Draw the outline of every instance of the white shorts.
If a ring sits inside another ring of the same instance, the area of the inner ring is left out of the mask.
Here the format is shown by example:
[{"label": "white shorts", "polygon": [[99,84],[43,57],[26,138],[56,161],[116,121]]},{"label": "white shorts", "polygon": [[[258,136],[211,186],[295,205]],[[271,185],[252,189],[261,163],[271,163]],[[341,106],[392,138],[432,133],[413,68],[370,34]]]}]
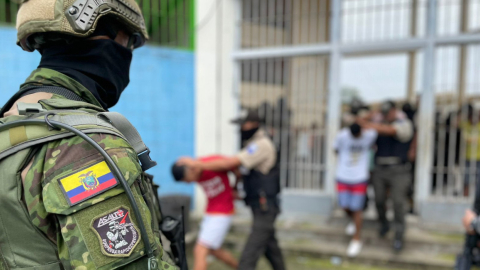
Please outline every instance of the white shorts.
[{"label": "white shorts", "polygon": [[205,214],[200,227],[200,231],[198,239],[198,242],[202,245],[210,249],[215,250],[219,249],[222,245],[225,237],[229,230],[232,220],[232,215],[213,215]]}]

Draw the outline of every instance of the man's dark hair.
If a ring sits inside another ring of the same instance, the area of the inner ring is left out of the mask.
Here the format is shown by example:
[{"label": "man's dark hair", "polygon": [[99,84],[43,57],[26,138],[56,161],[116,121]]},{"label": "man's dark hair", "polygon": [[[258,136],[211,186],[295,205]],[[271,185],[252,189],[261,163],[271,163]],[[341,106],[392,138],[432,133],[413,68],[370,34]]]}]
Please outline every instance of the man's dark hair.
[{"label": "man's dark hair", "polygon": [[181,181],[184,179],[185,175],[186,166],[182,165],[177,165],[179,164],[174,163],[171,168],[171,171],[173,176],[176,181]]},{"label": "man's dark hair", "polygon": [[361,133],[361,126],[359,124],[355,123],[350,126],[350,130],[351,134],[355,137],[358,137]]},{"label": "man's dark hair", "polygon": [[384,102],[383,102],[380,107],[382,114],[386,114],[390,112],[390,110],[396,108],[396,104],[392,100],[388,100]]}]

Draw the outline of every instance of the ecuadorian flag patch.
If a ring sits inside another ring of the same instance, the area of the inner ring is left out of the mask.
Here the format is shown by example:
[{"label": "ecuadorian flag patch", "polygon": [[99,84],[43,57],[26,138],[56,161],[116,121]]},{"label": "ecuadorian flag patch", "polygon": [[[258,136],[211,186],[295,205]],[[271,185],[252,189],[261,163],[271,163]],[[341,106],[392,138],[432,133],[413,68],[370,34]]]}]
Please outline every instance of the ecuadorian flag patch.
[{"label": "ecuadorian flag patch", "polygon": [[84,201],[112,188],[116,186],[119,183],[104,160],[103,162],[98,163],[83,170],[58,180],[60,185],[62,188],[65,196],[70,206],[72,206]]}]

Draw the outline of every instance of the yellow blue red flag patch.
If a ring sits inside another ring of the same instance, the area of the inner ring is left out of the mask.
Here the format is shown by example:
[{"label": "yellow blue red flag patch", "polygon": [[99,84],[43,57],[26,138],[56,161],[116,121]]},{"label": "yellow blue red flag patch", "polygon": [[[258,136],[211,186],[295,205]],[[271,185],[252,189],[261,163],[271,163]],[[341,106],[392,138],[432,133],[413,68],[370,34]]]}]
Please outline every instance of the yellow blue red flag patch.
[{"label": "yellow blue red flag patch", "polygon": [[114,187],[119,183],[104,160],[83,170],[58,180],[60,185],[70,206],[75,205]]}]

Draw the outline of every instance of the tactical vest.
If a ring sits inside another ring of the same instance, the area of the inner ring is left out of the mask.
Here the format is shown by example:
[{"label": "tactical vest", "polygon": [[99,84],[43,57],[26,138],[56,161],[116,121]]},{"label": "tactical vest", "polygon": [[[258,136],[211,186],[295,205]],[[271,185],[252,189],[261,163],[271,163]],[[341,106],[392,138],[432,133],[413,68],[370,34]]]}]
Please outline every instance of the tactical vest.
[{"label": "tactical vest", "polygon": [[265,196],[269,203],[277,204],[277,198],[280,191],[280,171],[279,160],[277,159],[276,165],[270,170],[268,174],[264,174],[259,171],[254,169],[250,170],[249,174],[243,176],[244,189],[246,194],[245,200],[247,204],[254,207],[258,206],[259,200],[261,196]]},{"label": "tactical vest", "polygon": [[379,135],[376,142],[377,148],[375,159],[375,163],[378,165],[399,165],[407,163],[408,159],[408,153],[410,146],[410,142],[402,142],[392,136],[383,136]]},{"label": "tactical vest", "polygon": [[[64,267],[58,256],[57,246],[51,241],[32,223],[25,205],[22,199],[23,189],[21,173],[28,163],[34,156],[33,147],[57,140],[74,136],[71,132],[63,130],[52,130],[46,125],[27,125],[0,132],[0,263],[0,270],[12,270],[16,269],[29,270],[49,270],[70,269],[70,267]],[[41,100],[40,103],[56,110],[29,115],[11,116],[0,120],[0,127],[4,124],[25,119],[44,119],[45,113],[56,112],[55,116],[49,119],[68,124],[87,134],[98,133],[115,135],[127,141],[138,154],[146,148],[135,129],[135,135],[119,113],[105,113],[99,112],[96,106],[83,102],[59,99]],[[152,206],[153,197],[153,190],[148,187],[144,194],[136,194],[135,199],[143,199],[150,210],[153,221],[160,220],[157,209]],[[84,209],[61,207],[54,205],[51,210],[61,219],[65,215],[71,215]],[[158,222],[152,222],[154,228],[149,228],[149,235],[153,235],[152,231],[158,232]],[[143,267],[130,269],[149,269],[145,263]],[[156,243],[152,236],[151,243]],[[117,197],[123,194],[121,190]],[[93,201],[92,206],[98,203]]]}]

